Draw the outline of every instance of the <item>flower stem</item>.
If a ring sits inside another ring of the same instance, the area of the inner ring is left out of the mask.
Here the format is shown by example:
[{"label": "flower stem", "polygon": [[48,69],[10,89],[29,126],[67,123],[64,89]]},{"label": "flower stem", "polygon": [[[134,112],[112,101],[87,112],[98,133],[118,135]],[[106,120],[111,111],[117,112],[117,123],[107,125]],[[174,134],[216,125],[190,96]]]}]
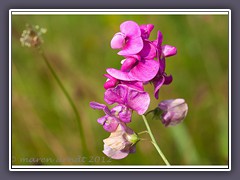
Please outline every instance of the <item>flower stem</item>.
[{"label": "flower stem", "polygon": [[148,133],[148,131],[142,131],[136,134],[138,134],[138,135],[146,133]]},{"label": "flower stem", "polygon": [[61,89],[71,106],[73,110],[76,117],[77,124],[80,138],[82,142],[82,145],[83,155],[87,155],[87,151],[85,149],[87,144],[84,136],[83,129],[83,128],[80,122],[80,117],[77,109],[74,103],[64,86],[60,79],[57,75],[53,68],[49,62],[47,57],[42,49],[39,49],[39,52],[44,60],[51,73],[55,79],[57,83]]},{"label": "flower stem", "polygon": [[142,117],[146,126],[148,132],[151,138],[152,142],[152,143],[158,152],[161,157],[165,163],[166,165],[170,166],[170,164],[162,152],[157,143],[153,135],[149,125],[145,116],[143,114]]}]

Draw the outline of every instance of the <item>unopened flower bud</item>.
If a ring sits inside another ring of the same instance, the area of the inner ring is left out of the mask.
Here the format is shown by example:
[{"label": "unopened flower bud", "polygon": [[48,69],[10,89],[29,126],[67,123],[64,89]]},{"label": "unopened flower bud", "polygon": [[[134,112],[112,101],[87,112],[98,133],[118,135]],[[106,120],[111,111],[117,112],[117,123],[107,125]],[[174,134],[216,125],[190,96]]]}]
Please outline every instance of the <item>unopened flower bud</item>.
[{"label": "unopened flower bud", "polygon": [[162,109],[163,113],[161,114],[162,122],[165,126],[173,126],[183,121],[187,114],[188,110],[188,106],[185,101],[184,99],[171,99],[169,100],[165,100],[160,102],[158,106],[161,111]]}]

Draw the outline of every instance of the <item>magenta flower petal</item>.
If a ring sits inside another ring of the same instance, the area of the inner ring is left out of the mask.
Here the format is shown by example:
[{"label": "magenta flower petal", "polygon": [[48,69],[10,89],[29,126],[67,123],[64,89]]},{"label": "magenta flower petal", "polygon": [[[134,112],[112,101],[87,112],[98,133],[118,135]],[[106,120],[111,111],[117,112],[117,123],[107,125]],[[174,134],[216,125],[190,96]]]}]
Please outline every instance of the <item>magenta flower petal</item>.
[{"label": "magenta flower petal", "polygon": [[130,108],[136,111],[140,115],[144,114],[147,110],[150,103],[150,98],[148,94],[149,93],[143,92],[145,91],[140,92],[135,90],[136,89],[129,89],[128,98],[128,103],[127,103]]},{"label": "magenta flower petal", "polygon": [[153,30],[154,26],[153,24],[145,24],[147,25],[144,24],[142,25],[140,25],[141,35],[144,39],[148,39],[152,30]]},{"label": "magenta flower petal", "polygon": [[136,22],[132,21],[127,21],[123,22],[120,26],[120,31],[126,35],[126,36],[131,37],[129,36],[133,37],[137,37],[141,36],[141,32],[140,28]]},{"label": "magenta flower petal", "polygon": [[122,84],[128,85],[127,86],[140,91],[144,91],[143,84],[143,82],[135,81],[121,81],[121,85]]},{"label": "magenta flower petal", "polygon": [[111,48],[114,49],[118,49],[122,48],[125,44],[125,39],[126,37],[123,33],[119,32],[115,34],[111,41]]},{"label": "magenta flower petal", "polygon": [[114,87],[117,85],[118,81],[117,79],[113,77],[108,74],[104,74],[104,76],[108,78],[106,82],[104,84],[104,88],[106,89]]},{"label": "magenta flower petal", "polygon": [[129,73],[130,72],[123,72],[123,71],[112,68],[109,68],[106,70],[108,74],[109,74],[113,77],[120,80],[127,81],[136,81],[136,80],[135,78],[130,76]]},{"label": "magenta flower petal", "polygon": [[[116,118],[108,116],[104,116],[106,117],[104,123],[102,124],[104,129],[109,132],[114,132],[118,126],[119,124],[118,120]],[[100,121],[101,123],[102,119],[99,118],[98,121],[101,125]]]},{"label": "magenta flower petal", "polygon": [[161,60],[159,57],[159,67],[160,65],[159,69],[159,73],[162,74],[165,72],[166,62],[165,58],[161,58]]},{"label": "magenta flower petal", "polygon": [[106,114],[111,116],[111,113],[107,106],[105,104],[101,104],[96,102],[90,102],[90,107],[92,107],[94,109],[103,110],[105,113]]},{"label": "magenta flower petal", "polygon": [[154,78],[157,73],[159,69],[159,62],[158,62],[154,60],[142,60],[129,72],[129,77],[130,75],[131,79],[134,79],[138,81],[148,81]]},{"label": "magenta flower petal", "polygon": [[143,41],[141,37],[134,37],[136,38],[129,37],[125,45],[122,49],[122,50],[118,52],[118,55],[126,56],[127,55],[132,55],[136,54],[142,50],[143,46]]},{"label": "magenta flower petal", "polygon": [[172,75],[167,76],[165,75],[164,74],[165,79],[164,83],[165,85],[169,85],[172,81],[173,80]]},{"label": "magenta flower petal", "polygon": [[156,49],[155,45],[148,41],[144,41],[144,45],[142,49],[139,53],[139,55],[145,59],[153,59],[155,58],[157,53],[157,49]]},{"label": "magenta flower petal", "polygon": [[102,125],[105,123],[105,122],[107,118],[108,117],[110,116],[104,116],[99,118],[98,117],[97,122]]},{"label": "magenta flower petal", "polygon": [[132,110],[123,105],[117,105],[119,106],[115,106],[111,111],[111,113],[116,115],[122,122],[127,123],[131,122]]},{"label": "magenta flower petal", "polygon": [[150,98],[148,94],[148,93],[131,88],[125,85],[120,84],[115,87],[116,88],[111,88],[105,91],[104,100],[109,104],[120,103],[118,104],[123,104],[132,109],[136,111],[137,111],[137,113],[141,115],[145,113],[150,103]]},{"label": "magenta flower petal", "polygon": [[102,117],[101,117],[97,119],[97,122],[102,125],[105,130],[109,132],[114,132],[118,126],[119,124],[118,120],[113,117],[111,117],[107,115]]},{"label": "magenta flower petal", "polygon": [[102,110],[107,106],[105,104],[101,104],[96,102],[90,102],[90,107],[93,107],[91,108],[96,109]]},{"label": "magenta flower petal", "polygon": [[128,90],[127,86],[119,84],[120,85],[118,85],[114,88],[110,88],[105,91],[104,98],[105,102],[109,103],[107,104],[112,104],[116,103],[123,104],[125,105],[126,103],[125,101],[127,96]]},{"label": "magenta flower petal", "polygon": [[165,77],[164,76],[160,76],[158,79],[153,81],[154,89],[154,95],[157,100],[159,97],[159,90],[163,84],[165,80]]},{"label": "magenta flower petal", "polygon": [[167,45],[163,45],[162,48],[162,52],[164,57],[169,57],[175,55],[177,52],[177,48],[173,46]]},{"label": "magenta flower petal", "polygon": [[161,48],[163,40],[163,36],[160,30],[159,32],[158,30],[157,39],[154,41],[153,42],[160,51],[161,51]]},{"label": "magenta flower petal", "polygon": [[126,123],[130,123],[131,121],[132,114],[132,110],[128,108],[123,109],[122,111],[120,111],[118,115],[119,115],[119,119],[123,122]]},{"label": "magenta flower petal", "polygon": [[154,78],[157,73],[159,69],[159,64],[157,61],[153,60],[140,60],[137,65],[134,67],[128,72],[123,72],[120,70],[119,70],[112,68],[108,68],[107,71],[111,76],[117,79],[125,81],[141,81],[143,82],[148,81]]},{"label": "magenta flower petal", "polygon": [[127,72],[131,70],[137,61],[135,58],[129,57],[130,58],[126,58],[123,63],[121,67],[121,71]]},{"label": "magenta flower petal", "polygon": [[116,86],[117,82],[117,80],[112,79],[108,79],[104,84],[104,88],[106,89],[111,88]]}]

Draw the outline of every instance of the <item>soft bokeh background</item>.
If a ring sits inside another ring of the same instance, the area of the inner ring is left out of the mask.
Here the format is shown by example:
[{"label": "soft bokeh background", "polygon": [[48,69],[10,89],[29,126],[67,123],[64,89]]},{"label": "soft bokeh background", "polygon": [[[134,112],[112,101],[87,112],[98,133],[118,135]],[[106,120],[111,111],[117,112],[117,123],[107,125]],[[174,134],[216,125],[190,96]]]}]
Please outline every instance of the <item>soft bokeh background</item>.
[{"label": "soft bokeh background", "polygon": [[[151,116],[148,116],[150,125],[159,145],[171,164],[176,165],[228,165],[228,159],[228,34],[228,16],[218,15],[83,15],[12,15],[12,158],[13,165],[26,164],[50,164],[133,165],[160,165],[164,164],[153,145],[147,141],[142,141],[137,144],[137,152],[122,160],[110,160],[102,153],[103,145],[102,140],[110,136],[95,120],[105,114],[101,111],[95,111],[89,107],[89,101],[104,103],[103,98],[104,90],[103,85],[106,79],[103,75],[108,67],[119,68],[122,57],[116,55],[117,51],[110,48],[110,41],[114,34],[119,31],[119,25],[126,20],[132,20],[140,24],[153,23],[155,27],[149,39],[156,40],[157,30],[161,30],[164,37],[163,44],[169,44],[178,47],[178,54],[167,59],[167,73],[172,74],[174,79],[171,85],[162,87],[160,91],[160,98],[157,102],[153,97],[153,88],[150,84],[145,87],[151,95],[151,103],[149,110],[155,108],[160,100],[182,97],[189,104],[189,112],[184,122],[178,126],[166,128],[158,120],[151,120]],[[38,25],[47,28],[47,33],[43,35],[44,41],[43,46],[51,64],[61,79],[77,107],[79,112],[87,143],[87,147],[82,147],[78,131],[75,115],[70,105],[40,55],[33,49],[21,46],[19,39],[26,24]],[[138,133],[146,129],[142,118],[134,113],[132,123],[128,125]],[[88,154],[81,154],[85,149]],[[146,135],[142,135],[147,139],[151,139]],[[83,159],[89,162],[82,162]]]}]

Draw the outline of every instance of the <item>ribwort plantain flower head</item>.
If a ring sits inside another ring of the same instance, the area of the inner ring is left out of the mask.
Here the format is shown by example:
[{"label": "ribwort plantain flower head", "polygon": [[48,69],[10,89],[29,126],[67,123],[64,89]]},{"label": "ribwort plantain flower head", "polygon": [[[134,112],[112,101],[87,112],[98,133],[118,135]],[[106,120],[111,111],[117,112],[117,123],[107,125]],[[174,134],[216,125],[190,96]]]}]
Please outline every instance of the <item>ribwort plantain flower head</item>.
[{"label": "ribwort plantain flower head", "polygon": [[109,137],[103,140],[104,144],[104,148],[103,153],[107,156],[113,159],[122,159],[126,157],[130,153],[134,153],[135,151],[135,144],[140,140],[137,134],[131,129],[124,124],[122,123],[120,124],[119,124],[116,130],[117,131],[112,132]]},{"label": "ribwort plantain flower head", "polygon": [[33,26],[29,25],[26,25],[26,28],[22,33],[20,40],[22,46],[33,47],[38,47],[43,43],[42,34],[45,34],[47,31],[47,29],[43,28],[41,28],[37,25]]},{"label": "ribwort plantain flower head", "polygon": [[160,102],[158,106],[161,111],[162,109],[163,113],[161,114],[162,122],[166,127],[169,126],[173,126],[178,124],[184,120],[187,114],[188,110],[188,106],[184,99],[172,99],[168,100],[165,100]]}]

